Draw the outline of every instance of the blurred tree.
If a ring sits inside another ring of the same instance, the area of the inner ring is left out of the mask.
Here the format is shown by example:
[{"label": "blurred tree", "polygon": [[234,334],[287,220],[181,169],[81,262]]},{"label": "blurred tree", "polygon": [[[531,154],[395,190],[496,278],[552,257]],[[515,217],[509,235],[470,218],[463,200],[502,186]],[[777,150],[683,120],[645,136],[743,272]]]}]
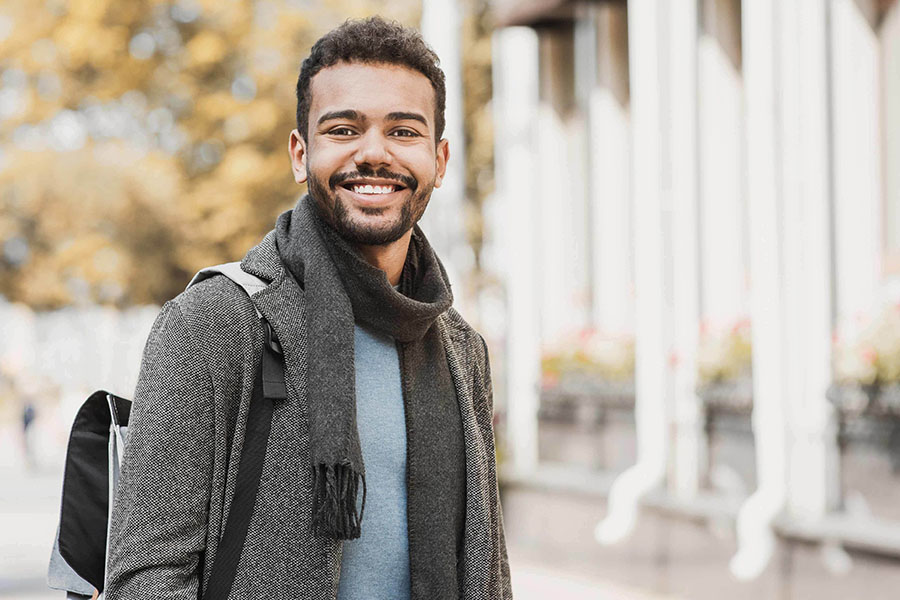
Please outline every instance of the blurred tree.
[{"label": "blurred tree", "polygon": [[476,269],[480,268],[480,254],[484,239],[484,227],[481,207],[493,190],[493,134],[491,110],[492,86],[492,41],[493,25],[488,0],[463,0],[464,14],[462,32],[462,73],[464,94],[463,103],[463,123],[466,153],[465,194],[469,206],[466,217],[468,237],[476,258]]},{"label": "blurred tree", "polygon": [[295,119],[294,89],[299,65],[315,38],[345,19],[378,13],[410,25],[419,22],[418,1],[340,0],[320,3],[307,0],[150,0],[127,2],[108,0],[6,0],[0,8],[0,185],[0,294],[40,309],[76,302],[98,302],[119,305],[164,301],[180,291],[193,271],[206,265],[238,258],[272,226],[276,214],[292,205],[300,193],[291,176],[285,145]]},{"label": "blurred tree", "polygon": [[482,263],[482,252],[485,242],[484,203],[494,191],[494,176],[493,161],[494,147],[492,113],[492,36],[494,28],[490,0],[461,0],[463,9],[462,46],[463,124],[466,157],[465,178],[466,207],[465,222],[468,241],[474,257],[474,267],[464,282],[464,290],[468,297],[479,300],[484,294],[498,293],[502,285],[497,273],[492,273],[484,269]]}]

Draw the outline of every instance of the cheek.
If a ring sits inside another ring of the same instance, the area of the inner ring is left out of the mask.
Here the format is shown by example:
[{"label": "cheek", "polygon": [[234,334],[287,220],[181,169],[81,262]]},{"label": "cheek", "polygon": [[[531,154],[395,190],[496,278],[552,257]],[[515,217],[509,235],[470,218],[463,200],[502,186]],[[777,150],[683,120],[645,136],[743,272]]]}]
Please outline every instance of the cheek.
[{"label": "cheek", "polygon": [[315,149],[309,154],[307,164],[308,169],[313,172],[324,173],[332,173],[337,171],[344,170],[347,164],[352,164],[352,151],[347,147],[320,147]]},{"label": "cheek", "polygon": [[436,158],[433,152],[425,151],[421,148],[414,149],[404,149],[395,153],[394,155],[398,162],[419,179],[430,179],[434,177],[436,173]]}]

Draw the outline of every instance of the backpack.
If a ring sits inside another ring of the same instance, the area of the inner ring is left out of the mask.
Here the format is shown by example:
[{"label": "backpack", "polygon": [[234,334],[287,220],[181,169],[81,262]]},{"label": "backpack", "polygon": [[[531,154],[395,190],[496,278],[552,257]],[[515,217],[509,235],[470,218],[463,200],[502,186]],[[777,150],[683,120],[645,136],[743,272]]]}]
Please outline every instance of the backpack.
[{"label": "backpack", "polygon": [[[102,592],[105,584],[109,529],[121,462],[126,444],[131,401],[100,389],[90,395],[77,412],[68,441],[63,480],[60,519],[48,569],[48,585],[52,588],[67,591],[67,599],[91,598],[95,588]],[[274,402],[286,398],[282,351],[270,325],[257,309],[256,313],[265,331],[266,337],[260,369],[263,393],[262,402],[252,402],[248,413],[245,438],[240,458],[231,510],[202,600],[226,599],[230,592],[255,501],[268,440]],[[266,286],[262,280],[241,270],[238,262],[206,268],[197,273],[187,287],[218,274],[225,275],[250,295]]]}]

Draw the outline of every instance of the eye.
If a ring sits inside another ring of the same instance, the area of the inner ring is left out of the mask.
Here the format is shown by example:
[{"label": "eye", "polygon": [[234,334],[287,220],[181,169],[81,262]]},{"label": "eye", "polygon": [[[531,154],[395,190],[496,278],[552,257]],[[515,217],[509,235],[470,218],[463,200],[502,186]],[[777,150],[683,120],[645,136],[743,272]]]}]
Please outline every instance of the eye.
[{"label": "eye", "polygon": [[421,134],[414,130],[406,128],[402,128],[404,129],[399,129],[392,131],[390,135],[397,137],[421,137]]},{"label": "eye", "polygon": [[327,132],[329,135],[344,136],[349,136],[355,134],[354,130],[346,126],[338,126],[331,129]]}]

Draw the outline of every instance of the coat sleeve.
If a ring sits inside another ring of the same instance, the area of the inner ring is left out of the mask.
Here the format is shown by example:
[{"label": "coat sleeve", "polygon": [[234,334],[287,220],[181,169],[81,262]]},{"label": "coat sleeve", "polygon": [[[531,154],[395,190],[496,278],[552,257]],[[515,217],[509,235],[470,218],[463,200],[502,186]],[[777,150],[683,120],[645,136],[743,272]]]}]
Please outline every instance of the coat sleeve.
[{"label": "coat sleeve", "polygon": [[478,334],[483,350],[483,382],[484,404],[489,412],[490,424],[489,439],[490,457],[493,463],[491,469],[494,476],[494,496],[496,500],[496,513],[494,517],[494,522],[496,529],[497,548],[498,552],[498,577],[499,597],[503,600],[512,600],[512,593],[510,572],[505,537],[502,510],[499,498],[499,488],[497,483],[494,445],[493,418],[493,392],[489,353],[486,341]]},{"label": "coat sleeve", "polygon": [[105,600],[198,599],[200,562],[205,548],[213,456],[213,393],[209,370],[192,339],[178,304],[173,301],[164,306],[152,329],[145,348],[130,418],[120,480],[115,496],[109,543]]}]

